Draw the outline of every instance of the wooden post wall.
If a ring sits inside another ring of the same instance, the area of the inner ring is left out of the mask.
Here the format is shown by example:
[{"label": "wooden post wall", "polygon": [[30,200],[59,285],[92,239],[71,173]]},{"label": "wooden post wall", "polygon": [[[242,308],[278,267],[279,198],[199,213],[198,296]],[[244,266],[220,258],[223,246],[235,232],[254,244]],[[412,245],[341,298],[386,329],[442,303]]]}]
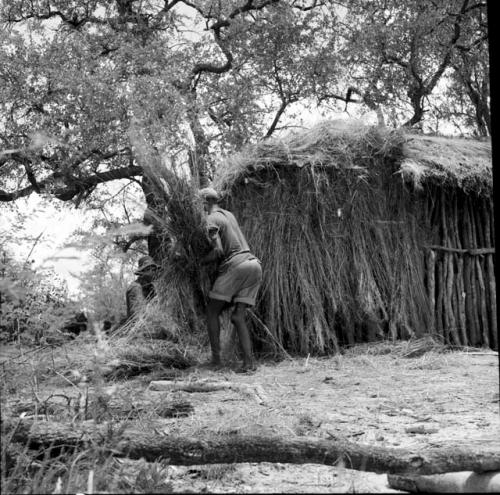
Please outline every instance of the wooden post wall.
[{"label": "wooden post wall", "polygon": [[430,194],[428,199],[431,204],[426,220],[431,222],[433,229],[436,234],[434,243],[424,246],[426,266],[426,286],[434,322],[430,330],[440,336],[446,344],[461,346],[483,346],[498,350],[496,306],[495,255],[493,224],[493,202],[491,198],[468,195],[455,189],[441,189]]}]

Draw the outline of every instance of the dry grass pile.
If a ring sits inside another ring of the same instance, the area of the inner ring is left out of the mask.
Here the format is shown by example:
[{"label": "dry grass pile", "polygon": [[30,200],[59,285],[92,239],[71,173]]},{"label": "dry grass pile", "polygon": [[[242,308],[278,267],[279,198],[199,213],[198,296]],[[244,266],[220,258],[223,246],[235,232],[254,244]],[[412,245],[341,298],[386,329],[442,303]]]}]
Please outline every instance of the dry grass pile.
[{"label": "dry grass pile", "polygon": [[194,365],[198,360],[200,352],[200,343],[197,335],[187,332],[178,324],[178,320],[173,316],[174,310],[172,301],[166,304],[155,298],[123,326],[119,327],[109,338],[109,348],[107,362],[108,369],[107,378],[121,378],[149,372],[173,368],[184,369]]},{"label": "dry grass pile", "polygon": [[360,127],[340,126],[332,133],[329,125],[282,141],[266,142],[251,149],[249,154],[236,157],[237,165],[230,160],[216,182],[226,191],[227,207],[235,213],[252,249],[263,262],[263,283],[256,312],[274,335],[270,340],[257,326],[254,332],[278,352],[276,339],[290,352],[323,354],[338,351],[340,346],[366,340],[370,323],[377,337],[396,339],[417,334],[427,328],[429,310],[423,283],[423,267],[417,240],[421,237],[418,220],[413,213],[409,197],[412,193],[394,181],[394,174],[398,169],[403,138],[399,132]]},{"label": "dry grass pile", "polygon": [[467,346],[458,346],[444,343],[442,338],[437,335],[428,334],[418,338],[414,338],[407,340],[400,340],[392,341],[388,340],[376,342],[357,344],[346,348],[344,352],[344,356],[366,356],[389,355],[395,358],[414,358],[421,357],[427,354],[440,354],[452,352],[484,352],[484,349]]},{"label": "dry grass pile", "polygon": [[390,355],[396,358],[408,358],[419,357],[429,352],[443,353],[450,351],[450,346],[443,343],[438,337],[431,335],[427,335],[420,338],[416,338],[407,340],[387,341],[357,344],[346,349],[344,353],[345,357],[362,356]]},{"label": "dry grass pile", "polygon": [[162,250],[161,271],[158,294],[161,301],[168,306],[179,327],[186,331],[197,332],[202,324],[199,317],[205,304],[205,290],[209,281],[207,272],[199,264],[200,259],[210,248],[206,234],[205,223],[202,205],[195,186],[184,177],[181,171],[169,168],[164,164],[156,151],[149,145],[139,129],[135,129],[134,133],[130,136],[136,150],[136,155],[140,164],[144,170],[144,176],[153,194],[154,211],[149,211],[155,230],[163,240]]},{"label": "dry grass pile", "polygon": [[148,340],[144,339],[129,343],[117,342],[116,357],[120,362],[109,372],[108,377],[125,377],[148,372],[171,368],[182,369],[188,368],[197,362],[195,355],[188,347],[184,347],[172,342],[159,340]]},{"label": "dry grass pile", "polygon": [[110,333],[109,337],[112,342],[118,339],[127,341],[131,341],[138,338],[153,339],[162,339],[174,342],[178,342],[183,333],[176,319],[172,315],[171,301],[166,304],[155,297],[145,305],[131,318],[122,325],[118,326]]}]

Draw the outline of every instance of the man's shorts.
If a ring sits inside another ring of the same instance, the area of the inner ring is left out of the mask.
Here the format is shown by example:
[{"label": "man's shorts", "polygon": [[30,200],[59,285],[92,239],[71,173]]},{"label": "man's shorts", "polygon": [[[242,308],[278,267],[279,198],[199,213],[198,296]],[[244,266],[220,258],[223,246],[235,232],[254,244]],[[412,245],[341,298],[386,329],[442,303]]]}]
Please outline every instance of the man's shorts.
[{"label": "man's shorts", "polygon": [[209,297],[213,299],[236,303],[241,302],[251,306],[255,305],[256,298],[262,279],[262,271],[260,261],[254,257],[254,259],[243,261],[236,266],[230,268],[224,273],[218,276],[214,283],[212,289],[209,293]]}]

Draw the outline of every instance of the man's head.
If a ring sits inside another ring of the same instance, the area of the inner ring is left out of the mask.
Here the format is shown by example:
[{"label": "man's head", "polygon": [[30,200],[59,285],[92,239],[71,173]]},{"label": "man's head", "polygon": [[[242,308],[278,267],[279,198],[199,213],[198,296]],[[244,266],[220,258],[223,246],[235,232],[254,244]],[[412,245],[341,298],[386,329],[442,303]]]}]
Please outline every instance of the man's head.
[{"label": "man's head", "polygon": [[216,190],[210,187],[205,187],[207,188],[200,189],[198,192],[199,197],[203,200],[205,210],[210,211],[213,206],[218,203],[219,199],[219,195]]},{"label": "man's head", "polygon": [[138,277],[150,281],[153,279],[159,268],[159,267],[154,261],[151,256],[144,256],[139,259],[138,264],[138,268],[135,273]]}]

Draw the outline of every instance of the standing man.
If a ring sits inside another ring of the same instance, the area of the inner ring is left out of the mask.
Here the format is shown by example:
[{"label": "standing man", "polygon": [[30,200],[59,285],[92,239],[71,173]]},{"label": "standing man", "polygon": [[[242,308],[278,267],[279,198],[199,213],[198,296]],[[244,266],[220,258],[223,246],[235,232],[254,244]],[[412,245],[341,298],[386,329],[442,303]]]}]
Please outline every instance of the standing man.
[{"label": "standing man", "polygon": [[219,194],[212,188],[204,188],[199,191],[199,195],[203,200],[207,218],[208,237],[212,247],[211,251],[201,260],[202,264],[217,261],[217,277],[209,294],[209,301],[207,307],[207,325],[212,353],[211,365],[216,368],[221,366],[220,349],[220,325],[219,316],[228,305],[235,304],[231,319],[235,327],[240,341],[243,353],[243,365],[237,372],[245,373],[254,371],[256,367],[253,359],[250,335],[245,321],[246,307],[255,305],[256,296],[262,280],[261,263],[252,253],[234,215],[218,206]]},{"label": "standing man", "polygon": [[159,268],[158,266],[150,256],[142,256],[138,262],[138,268],[135,274],[137,275],[137,279],[130,284],[126,292],[127,320],[136,314],[139,310],[142,307],[155,296],[155,290],[153,282]]}]

